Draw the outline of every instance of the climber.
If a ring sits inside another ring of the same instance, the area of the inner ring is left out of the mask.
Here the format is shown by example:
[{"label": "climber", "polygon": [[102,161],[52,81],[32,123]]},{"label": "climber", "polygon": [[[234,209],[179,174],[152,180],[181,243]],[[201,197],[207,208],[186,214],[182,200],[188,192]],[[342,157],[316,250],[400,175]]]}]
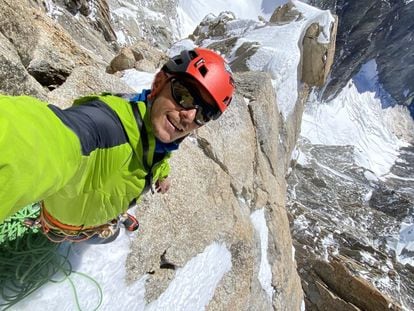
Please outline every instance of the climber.
[{"label": "climber", "polygon": [[234,83],[230,69],[221,56],[210,50],[201,47],[193,50],[186,50],[169,60],[155,76],[150,90],[144,90],[141,94],[123,95],[104,94],[88,96],[75,100],[72,108],[62,109],[27,96],[0,96],[0,223],[21,208],[33,202],[41,201],[41,212],[39,218],[28,223],[41,226],[45,234],[54,242],[91,240],[112,241],[119,232],[119,226],[122,222],[132,231],[138,227],[137,219],[125,212],[148,188],[165,194],[171,185],[168,178],[170,153],[177,149],[182,140],[194,130],[217,118],[226,110],[232,99],[234,88]]}]

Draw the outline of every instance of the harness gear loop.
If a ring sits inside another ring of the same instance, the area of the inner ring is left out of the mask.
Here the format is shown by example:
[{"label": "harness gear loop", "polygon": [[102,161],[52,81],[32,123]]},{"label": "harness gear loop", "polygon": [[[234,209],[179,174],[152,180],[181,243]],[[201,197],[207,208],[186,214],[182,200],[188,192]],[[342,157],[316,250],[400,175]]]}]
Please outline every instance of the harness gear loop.
[{"label": "harness gear loop", "polygon": [[89,239],[97,235],[99,238],[106,239],[110,237],[116,233],[119,228],[118,223],[118,219],[115,219],[105,224],[98,226],[87,227],[81,226],[74,226],[61,223],[48,213],[45,207],[43,201],[41,204],[40,215],[38,221],[43,232],[49,240],[56,243],[60,243],[65,241],[76,242],[81,242]]}]

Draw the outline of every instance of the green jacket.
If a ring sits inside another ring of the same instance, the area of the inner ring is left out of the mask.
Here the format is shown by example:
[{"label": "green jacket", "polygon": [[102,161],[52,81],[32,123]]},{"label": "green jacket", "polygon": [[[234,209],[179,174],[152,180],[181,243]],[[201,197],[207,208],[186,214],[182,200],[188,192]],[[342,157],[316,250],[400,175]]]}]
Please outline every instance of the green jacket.
[{"label": "green jacket", "polygon": [[[166,178],[169,173],[169,162],[170,152],[159,154],[155,152],[156,140],[151,128],[149,112],[144,100],[131,103],[124,98],[108,94],[99,96],[88,96],[75,101],[74,106],[65,110],[46,104],[34,98],[25,96],[0,96],[0,223],[7,217],[28,204],[41,200],[49,213],[62,223],[78,226],[95,226],[108,222],[127,210],[130,202],[139,197],[147,184]],[[147,96],[140,96],[141,100]]]}]

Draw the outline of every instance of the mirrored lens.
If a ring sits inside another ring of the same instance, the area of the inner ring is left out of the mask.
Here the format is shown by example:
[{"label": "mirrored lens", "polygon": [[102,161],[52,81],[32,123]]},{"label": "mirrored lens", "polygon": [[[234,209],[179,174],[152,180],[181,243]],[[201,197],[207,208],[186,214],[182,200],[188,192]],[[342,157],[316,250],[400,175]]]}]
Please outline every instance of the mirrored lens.
[{"label": "mirrored lens", "polygon": [[171,87],[172,95],[177,104],[186,109],[197,109],[195,120],[194,120],[197,124],[202,125],[208,122],[212,119],[217,119],[221,113],[218,108],[205,102],[197,93],[196,91],[188,87],[178,80],[173,78],[171,81]]},{"label": "mirrored lens", "polygon": [[194,99],[187,87],[186,87],[177,80],[173,79],[171,82],[172,88],[172,94],[174,98],[175,101],[181,106],[186,109],[191,109],[195,108],[194,103]]}]

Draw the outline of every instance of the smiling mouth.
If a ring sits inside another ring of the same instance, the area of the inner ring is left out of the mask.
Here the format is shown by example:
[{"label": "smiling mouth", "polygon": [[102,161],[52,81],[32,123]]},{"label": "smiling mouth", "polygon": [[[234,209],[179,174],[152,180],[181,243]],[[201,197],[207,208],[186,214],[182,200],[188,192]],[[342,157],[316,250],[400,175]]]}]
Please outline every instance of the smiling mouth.
[{"label": "smiling mouth", "polygon": [[183,132],[185,130],[183,129],[182,129],[176,126],[174,122],[167,116],[167,118],[168,122],[172,125],[175,130],[179,132]]}]

